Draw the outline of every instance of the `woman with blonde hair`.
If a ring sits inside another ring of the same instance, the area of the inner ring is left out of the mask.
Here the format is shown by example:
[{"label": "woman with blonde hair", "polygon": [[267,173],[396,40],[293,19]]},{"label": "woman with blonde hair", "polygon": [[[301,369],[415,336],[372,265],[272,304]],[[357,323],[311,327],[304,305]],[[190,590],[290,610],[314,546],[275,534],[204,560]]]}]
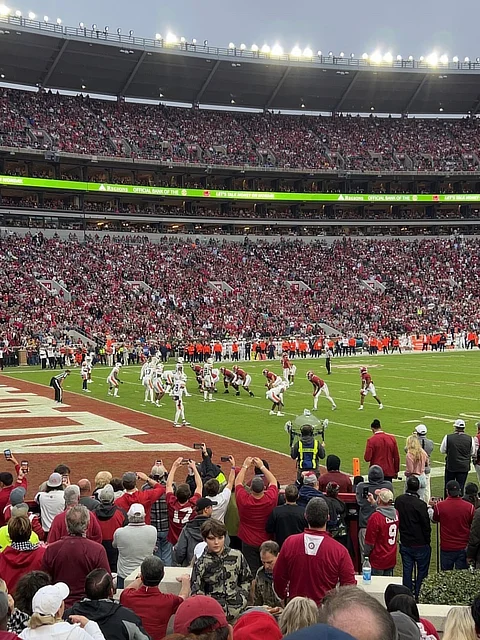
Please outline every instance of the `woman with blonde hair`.
[{"label": "woman with blonde hair", "polygon": [[452,607],[449,612],[446,618],[444,631],[443,640],[477,640],[477,636],[475,628],[475,624],[469,607],[463,606],[465,607]]},{"label": "woman with blonde hair", "polygon": [[99,497],[98,495],[101,489],[103,489],[106,485],[111,483],[113,476],[109,471],[99,471],[95,477],[95,489],[93,492],[93,496],[99,501]]},{"label": "woman with blonde hair", "polygon": [[284,636],[306,627],[312,626],[318,622],[318,608],[315,602],[309,598],[301,597],[295,597],[286,605],[281,614],[279,620],[279,626]]},{"label": "woman with blonde hair", "polygon": [[73,615],[69,617],[70,623],[62,620],[65,608],[64,600],[69,596],[69,587],[64,583],[60,582],[54,585],[48,585],[39,589],[32,599],[32,614],[27,628],[22,631],[19,636],[23,640],[45,640],[50,637],[56,640],[105,640],[104,636],[97,623],[89,620],[83,616]]},{"label": "woman with blonde hair", "polygon": [[406,465],[405,478],[415,476],[418,478],[420,487],[418,492],[420,499],[425,500],[425,490],[427,485],[427,481],[425,471],[425,467],[428,466],[428,456],[422,447],[419,438],[415,435],[410,435],[406,441]]}]

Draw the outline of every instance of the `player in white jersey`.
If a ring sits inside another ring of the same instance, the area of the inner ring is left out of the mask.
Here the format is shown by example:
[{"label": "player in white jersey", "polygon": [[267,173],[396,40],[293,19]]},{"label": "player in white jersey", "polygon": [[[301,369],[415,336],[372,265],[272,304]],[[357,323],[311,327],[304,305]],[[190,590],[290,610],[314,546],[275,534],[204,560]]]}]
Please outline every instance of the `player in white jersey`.
[{"label": "player in white jersey", "polygon": [[187,383],[187,376],[184,369],[184,359],[182,358],[178,358],[176,365],[175,376],[176,379],[182,380],[185,384],[185,391],[184,393],[185,397],[191,397],[192,394],[189,393],[186,385]]},{"label": "player in white jersey", "polygon": [[147,369],[153,368],[152,359],[150,356],[144,363],[141,368],[139,376],[139,380],[143,383],[143,379],[146,374]]},{"label": "player in white jersey", "polygon": [[165,393],[169,395],[172,395],[172,390],[175,380],[174,376],[174,372],[170,370],[168,370],[163,372],[161,377],[163,385],[164,385],[165,389]]},{"label": "player in white jersey", "polygon": [[145,396],[144,401],[145,403],[149,402],[153,403],[154,401],[153,379],[154,375],[154,368],[150,362],[148,367],[142,367],[142,371],[144,368],[144,374],[142,380],[142,384],[145,390]]},{"label": "player in white jersey", "polygon": [[266,398],[272,402],[272,408],[269,413],[272,415],[282,416],[284,415],[281,411],[284,405],[284,399],[283,395],[289,385],[287,381],[283,381],[278,385],[274,386],[266,391]]},{"label": "player in white jersey", "polygon": [[203,386],[204,402],[215,402],[212,396],[214,390],[213,375],[212,377],[213,362],[212,358],[208,358],[205,363],[203,367],[202,375],[203,381]]},{"label": "player in white jersey", "polygon": [[119,383],[122,384],[124,383],[119,379],[119,375],[120,369],[123,365],[121,363],[117,363],[113,368],[107,378],[107,382],[109,386],[108,395],[112,395],[112,389],[113,391],[113,396],[118,398],[118,391]]},{"label": "player in white jersey", "polygon": [[86,361],[85,360],[82,364],[81,368],[81,372],[80,372],[82,380],[82,391],[85,392],[90,392],[87,385],[88,385],[88,381],[89,369],[88,365]]},{"label": "player in white jersey", "polygon": [[175,403],[176,410],[174,422],[173,426],[176,427],[185,426],[189,425],[185,418],[183,398],[185,391],[185,383],[180,380],[176,380],[173,385],[171,395]]},{"label": "player in white jersey", "polygon": [[94,352],[90,352],[85,355],[84,363],[86,363],[88,372],[87,381],[87,383],[92,383],[92,373],[94,356],[95,356]]},{"label": "player in white jersey", "polygon": [[161,406],[160,401],[165,394],[165,389],[162,380],[163,366],[159,363],[156,368],[152,376],[152,382],[153,390],[155,397],[155,402],[156,406]]}]

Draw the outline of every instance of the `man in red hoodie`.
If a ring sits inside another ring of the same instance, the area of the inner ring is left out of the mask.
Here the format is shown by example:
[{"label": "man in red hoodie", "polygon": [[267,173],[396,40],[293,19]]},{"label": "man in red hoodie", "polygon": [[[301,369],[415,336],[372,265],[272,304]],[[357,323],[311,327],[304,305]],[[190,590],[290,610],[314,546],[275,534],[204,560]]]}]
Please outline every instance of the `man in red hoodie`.
[{"label": "man in red hoodie", "polygon": [[[154,479],[148,477],[145,473],[139,472],[128,472],[123,475],[122,480],[125,491],[124,494],[115,500],[115,505],[121,508],[127,513],[130,507],[134,504],[143,504],[146,513],[145,524],[151,524],[151,505],[155,502],[165,493],[165,487]],[[136,486],[137,478],[147,483],[152,487],[152,490],[146,491],[139,491]]]},{"label": "man in red hoodie", "polygon": [[377,465],[381,467],[384,473],[384,480],[390,482],[398,476],[400,465],[400,459],[398,447],[395,437],[383,431],[379,420],[375,419],[371,424],[373,435],[367,441],[364,457],[365,461],[370,463],[370,466]]},{"label": "man in red hoodie", "polygon": [[346,548],[330,536],[326,531],[326,526],[329,516],[328,504],[321,498],[311,498],[305,510],[305,517],[308,526],[303,533],[292,535],[286,539],[281,549],[273,571],[275,593],[282,599],[300,596],[310,598],[320,605],[326,593],[338,585],[356,585],[355,573],[352,561]]}]

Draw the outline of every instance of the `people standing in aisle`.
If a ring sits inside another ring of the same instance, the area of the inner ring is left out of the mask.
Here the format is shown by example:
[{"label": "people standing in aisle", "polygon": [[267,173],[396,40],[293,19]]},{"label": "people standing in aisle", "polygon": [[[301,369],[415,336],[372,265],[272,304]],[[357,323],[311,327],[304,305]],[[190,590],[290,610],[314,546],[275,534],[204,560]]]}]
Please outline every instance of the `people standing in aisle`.
[{"label": "people standing in aisle", "polygon": [[49,386],[54,389],[54,396],[55,402],[60,403],[63,401],[63,383],[66,378],[70,375],[70,370],[65,370],[65,371],[51,378]]},{"label": "people standing in aisle", "polygon": [[398,476],[400,465],[400,458],[396,438],[392,435],[385,433],[382,428],[379,420],[375,419],[371,424],[373,435],[367,440],[364,458],[365,461],[370,463],[370,467],[376,465],[380,466],[383,471],[385,481],[391,481]]},{"label": "people standing in aisle", "polygon": [[428,460],[426,464],[425,469],[426,484],[423,499],[427,504],[430,500],[431,495],[430,482],[430,478],[431,470],[430,461],[432,453],[433,453],[434,445],[433,441],[426,437],[427,431],[427,427],[423,424],[418,424],[413,433],[418,437],[420,444],[422,448],[428,456]]}]

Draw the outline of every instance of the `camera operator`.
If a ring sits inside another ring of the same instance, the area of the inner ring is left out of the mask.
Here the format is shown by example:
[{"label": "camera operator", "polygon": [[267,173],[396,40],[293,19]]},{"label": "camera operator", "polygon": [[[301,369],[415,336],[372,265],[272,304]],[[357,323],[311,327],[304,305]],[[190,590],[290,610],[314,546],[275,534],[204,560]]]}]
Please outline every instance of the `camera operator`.
[{"label": "camera operator", "polygon": [[[323,440],[320,442],[314,434],[314,430],[312,426],[308,425],[303,425],[300,430],[300,437],[291,448],[291,458],[297,461],[297,477],[300,482],[304,471],[313,471],[318,478],[319,470],[320,460],[325,458],[325,444]],[[322,435],[321,431],[318,435]]]}]

